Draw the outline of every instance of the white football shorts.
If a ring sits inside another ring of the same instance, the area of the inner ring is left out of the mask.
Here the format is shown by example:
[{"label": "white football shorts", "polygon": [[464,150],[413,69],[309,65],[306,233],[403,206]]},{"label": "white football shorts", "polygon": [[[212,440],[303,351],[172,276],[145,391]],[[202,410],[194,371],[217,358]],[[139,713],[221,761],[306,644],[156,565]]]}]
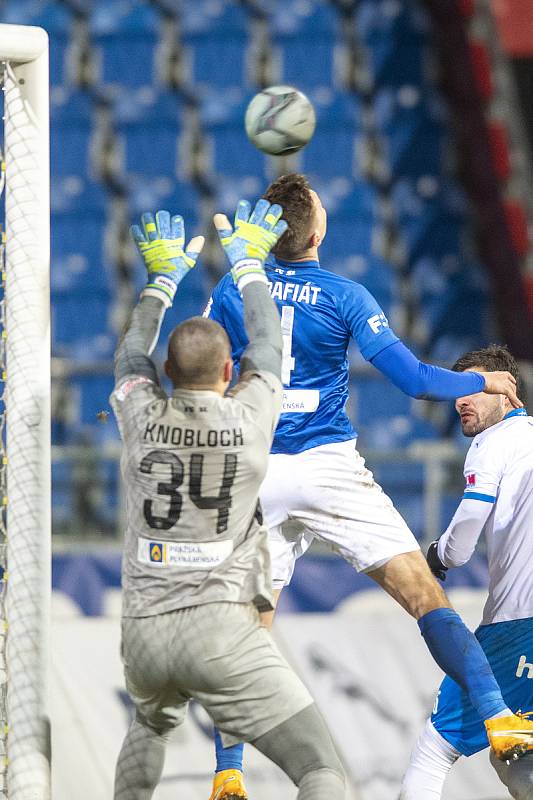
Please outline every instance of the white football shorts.
[{"label": "white football shorts", "polygon": [[327,542],[359,572],[370,572],[397,555],[419,550],[419,544],[390,499],[376,482],[356,448],[356,439],[343,442],[319,446],[294,455],[270,454],[267,473],[261,488],[260,496],[265,522],[269,530],[269,543],[272,565],[272,578],[275,589],[289,584],[294,570],[296,559],[308,549],[314,538]]}]

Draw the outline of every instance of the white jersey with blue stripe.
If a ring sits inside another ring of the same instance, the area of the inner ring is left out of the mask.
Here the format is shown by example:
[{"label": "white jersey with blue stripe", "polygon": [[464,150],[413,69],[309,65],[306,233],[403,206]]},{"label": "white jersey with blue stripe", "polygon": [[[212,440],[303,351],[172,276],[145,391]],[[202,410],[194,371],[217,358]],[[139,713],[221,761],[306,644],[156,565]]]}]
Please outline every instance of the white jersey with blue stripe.
[{"label": "white jersey with blue stripe", "polygon": [[484,609],[482,625],[524,618],[533,617],[533,420],[524,409],[517,409],[508,413],[502,421],[484,430],[473,439],[465,460],[464,473],[466,485],[462,501],[448,528],[439,541],[438,555],[446,566],[458,566],[468,560],[482,531],[486,537],[489,573],[489,595]]},{"label": "white jersey with blue stripe", "polygon": [[[285,262],[270,257],[265,267],[272,296],[280,311],[283,340],[283,364],[282,381],[284,389],[282,412],[272,447],[272,453],[294,454],[320,445],[354,439],[357,434],[344,410],[348,395],[349,372],[347,350],[351,337],[355,340],[364,358],[370,360],[399,339],[389,327],[385,314],[371,294],[361,285],[344,277],[321,268],[318,261]],[[228,273],[214,289],[204,314],[217,321],[225,328],[230,339],[234,361],[237,365],[248,342],[244,328],[242,300]]]}]

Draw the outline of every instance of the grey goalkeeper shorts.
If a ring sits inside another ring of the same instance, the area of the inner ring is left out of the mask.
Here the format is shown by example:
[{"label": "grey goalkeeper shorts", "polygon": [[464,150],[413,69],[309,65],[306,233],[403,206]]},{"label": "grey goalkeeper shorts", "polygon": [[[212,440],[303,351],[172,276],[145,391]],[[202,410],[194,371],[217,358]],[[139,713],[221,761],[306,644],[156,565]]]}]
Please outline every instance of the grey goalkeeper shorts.
[{"label": "grey goalkeeper shorts", "polygon": [[309,692],[281,655],[267,630],[260,626],[258,612],[252,604],[222,602],[207,604],[145,618],[122,618],[122,650],[127,690],[144,722],[159,731],[167,731],[183,723],[189,699],[195,699],[203,706],[221,732],[225,747],[240,741],[253,741],[301,711],[313,702]]}]

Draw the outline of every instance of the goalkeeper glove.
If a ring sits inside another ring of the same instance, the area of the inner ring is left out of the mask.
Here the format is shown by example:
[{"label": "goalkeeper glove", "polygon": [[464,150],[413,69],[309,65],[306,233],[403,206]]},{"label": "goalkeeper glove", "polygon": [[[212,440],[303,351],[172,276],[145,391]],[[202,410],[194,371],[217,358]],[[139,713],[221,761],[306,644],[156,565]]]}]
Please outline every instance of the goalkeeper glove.
[{"label": "goalkeeper glove", "polygon": [[446,573],[448,569],[439,558],[437,550],[438,544],[438,540],[435,540],[430,544],[427,552],[426,559],[431,571],[438,579],[442,581],[446,580]]},{"label": "goalkeeper glove", "polygon": [[154,217],[152,213],[144,213],[141,218],[142,228],[136,224],[131,227],[131,234],[142,257],[148,274],[148,282],[142,292],[141,297],[149,295],[160,298],[167,308],[171,307],[178,284],[194,266],[204,243],[204,237],[194,237],[184,251],[185,238],[183,217],[176,215],[171,218],[168,211],[158,211]]},{"label": "goalkeeper glove", "polygon": [[282,209],[278,204],[270,205],[266,199],[260,199],[252,212],[249,201],[240,200],[237,207],[233,230],[227,216],[216,213],[214,220],[222,246],[231,265],[231,273],[235,284],[240,292],[249,282],[256,281],[268,282],[264,270],[264,262],[271,249],[287,229],[287,223],[281,219]]}]

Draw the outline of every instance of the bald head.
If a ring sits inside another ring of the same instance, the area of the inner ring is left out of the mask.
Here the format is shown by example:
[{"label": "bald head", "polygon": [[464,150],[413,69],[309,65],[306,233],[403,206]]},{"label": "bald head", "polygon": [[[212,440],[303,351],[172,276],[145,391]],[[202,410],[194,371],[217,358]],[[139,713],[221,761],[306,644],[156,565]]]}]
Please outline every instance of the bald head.
[{"label": "bald head", "polygon": [[176,327],[169,338],[168,349],[167,373],[175,387],[211,388],[221,381],[226,380],[225,371],[227,362],[232,360],[228,335],[216,321],[201,317],[192,317]]}]

